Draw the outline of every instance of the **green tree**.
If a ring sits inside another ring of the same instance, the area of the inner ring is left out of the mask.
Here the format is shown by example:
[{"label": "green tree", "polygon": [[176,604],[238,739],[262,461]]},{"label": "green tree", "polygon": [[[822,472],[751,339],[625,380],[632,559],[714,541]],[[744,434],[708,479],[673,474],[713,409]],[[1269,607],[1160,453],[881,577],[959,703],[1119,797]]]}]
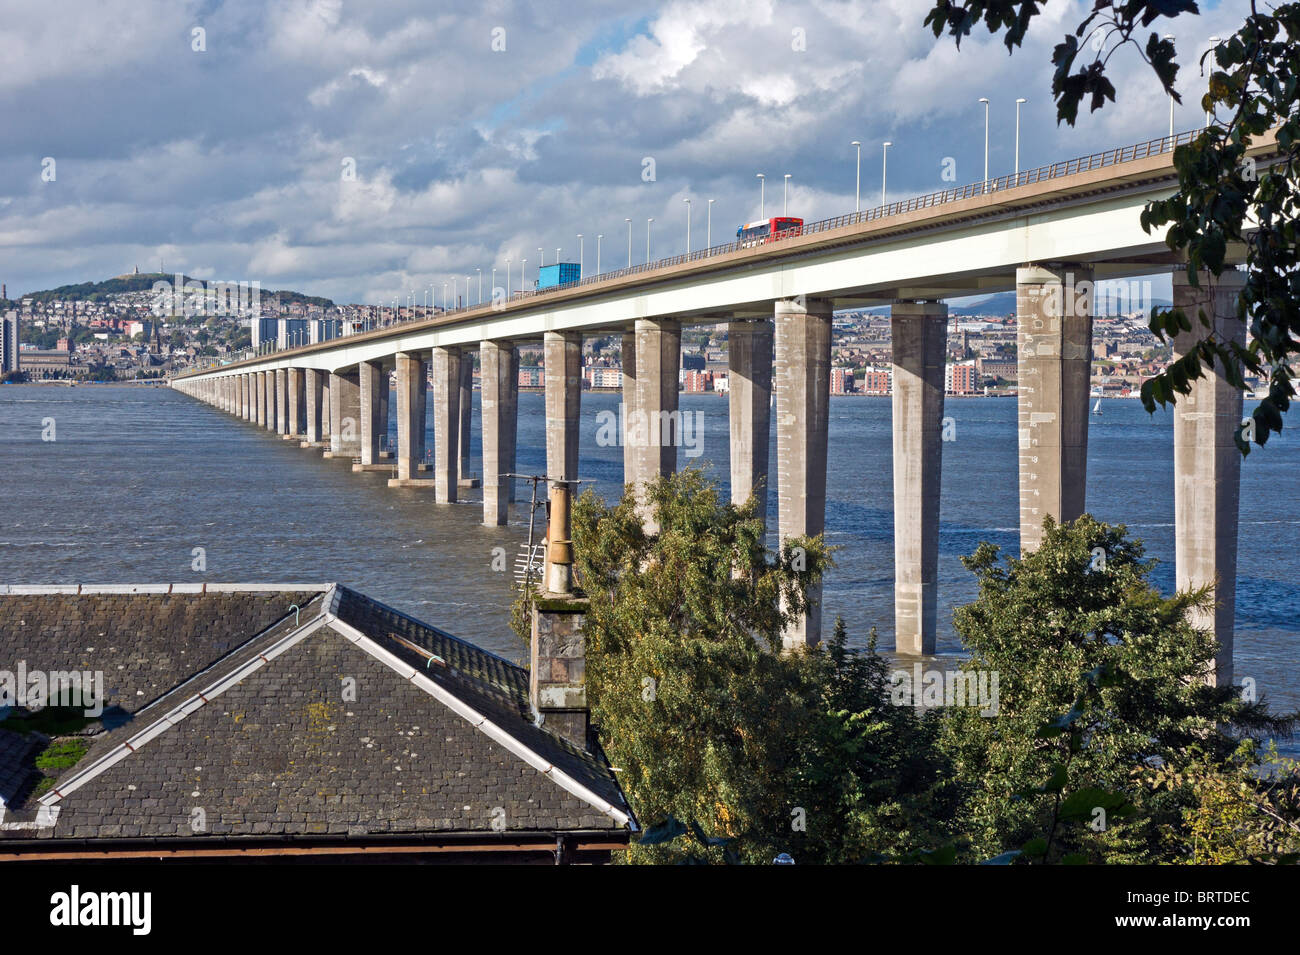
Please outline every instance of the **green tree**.
[{"label": "green tree", "polygon": [[[1202,106],[1218,120],[1173,156],[1180,183],[1174,196],[1150,203],[1142,215],[1145,229],[1168,226],[1167,245],[1187,258],[1189,279],[1196,284],[1200,268],[1220,275],[1230,243],[1246,245],[1247,280],[1237,306],[1253,337],[1246,347],[1208,333],[1198,347],[1143,385],[1142,398],[1148,410],[1172,403],[1218,362],[1228,382],[1245,389],[1244,374],[1267,375],[1270,391],[1254,411],[1254,441],[1264,445],[1271,432],[1279,432],[1295,391],[1289,364],[1300,352],[1300,250],[1297,246],[1300,193],[1300,2],[1279,3],[1262,11],[1254,0],[1240,28],[1201,60],[1210,75]],[[1163,38],[1159,20],[1200,13],[1195,0],[1096,0],[1085,18],[1053,49],[1053,90],[1059,121],[1073,125],[1085,97],[1094,111],[1117,96],[1106,72],[1112,56],[1130,46],[1149,64],[1167,93],[1180,100],[1174,86],[1180,68],[1174,42]],[[1003,33],[1008,51],[1017,47],[1040,10],[1041,0],[938,0],[925,19],[937,38],[946,30],[959,44],[982,20],[991,34]],[[1153,309],[1150,328],[1163,340],[1191,327],[1194,319],[1209,330],[1207,316],[1188,316],[1176,309]],[[1262,169],[1246,153],[1252,141],[1274,130],[1280,161]],[[1250,452],[1244,429],[1239,428],[1235,439],[1243,454]]]},{"label": "green tree", "polygon": [[[647,536],[631,494],[611,508],[588,490],[574,506],[574,532],[578,577],[591,602],[587,622],[587,682],[594,717],[633,808],[646,825],[667,824],[629,852],[633,861],[677,861],[695,857],[768,863],[782,851],[802,862],[852,862],[876,853],[929,845],[947,837],[929,822],[945,815],[930,808],[944,797],[930,729],[910,709],[889,704],[885,664],[875,653],[848,650],[842,624],[825,647],[780,654],[780,630],[806,603],[807,587],[819,579],[830,558],[821,538],[789,540],[779,555],[768,552],[755,500],[736,508],[694,469],[652,483],[647,496],[661,530]],[[657,837],[685,831],[695,837],[652,843]]]},{"label": "green tree", "polygon": [[1050,861],[1164,862],[1169,831],[1186,832],[1185,810],[1196,801],[1194,784],[1157,787],[1144,777],[1153,766],[1187,766],[1193,754],[1211,768],[1230,768],[1240,742],[1237,734],[1288,732],[1291,719],[1271,717],[1264,702],[1244,702],[1236,686],[1213,687],[1205,681],[1217,647],[1210,633],[1193,627],[1188,614],[1209,600],[1206,590],[1163,597],[1147,581],[1155,562],[1144,558],[1141,542],[1128,537],[1124,527],[1102,524],[1087,515],[1062,526],[1047,519],[1042,546],[1020,559],[1000,560],[997,547],[984,543],[963,563],[979,576],[979,597],[955,612],[954,625],[973,655],[964,667],[998,674],[998,714],[991,718],[968,706],[944,710],[942,740],[967,794],[961,824],[970,837],[972,858],[985,858],[1019,848]]}]

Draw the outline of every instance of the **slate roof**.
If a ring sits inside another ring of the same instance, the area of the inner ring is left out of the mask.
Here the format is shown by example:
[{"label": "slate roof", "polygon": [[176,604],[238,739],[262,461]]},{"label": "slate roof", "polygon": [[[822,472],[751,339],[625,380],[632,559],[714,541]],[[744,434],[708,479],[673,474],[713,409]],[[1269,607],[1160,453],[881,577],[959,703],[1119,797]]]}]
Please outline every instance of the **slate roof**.
[{"label": "slate roof", "polygon": [[86,757],[58,776],[51,791],[16,805],[11,782],[21,747],[0,728],[0,795],[20,828],[0,822],[0,840],[288,837],[490,833],[629,832],[636,824],[598,745],[586,752],[537,726],[529,705],[526,669],[343,587],[326,585],[212,594],[0,594],[0,668],[27,652],[29,667],[105,669],[108,703],[121,705],[127,719],[98,732]]}]

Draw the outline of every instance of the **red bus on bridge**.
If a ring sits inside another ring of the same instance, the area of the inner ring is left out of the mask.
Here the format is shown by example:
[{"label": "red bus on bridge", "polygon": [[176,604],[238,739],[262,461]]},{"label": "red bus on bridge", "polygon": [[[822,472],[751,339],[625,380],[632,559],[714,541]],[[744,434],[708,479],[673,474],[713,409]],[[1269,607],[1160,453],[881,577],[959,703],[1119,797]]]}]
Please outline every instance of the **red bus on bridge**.
[{"label": "red bus on bridge", "polygon": [[767,243],[802,234],[803,222],[801,218],[787,217],[783,216],[747,223],[737,230],[737,240],[745,247]]}]

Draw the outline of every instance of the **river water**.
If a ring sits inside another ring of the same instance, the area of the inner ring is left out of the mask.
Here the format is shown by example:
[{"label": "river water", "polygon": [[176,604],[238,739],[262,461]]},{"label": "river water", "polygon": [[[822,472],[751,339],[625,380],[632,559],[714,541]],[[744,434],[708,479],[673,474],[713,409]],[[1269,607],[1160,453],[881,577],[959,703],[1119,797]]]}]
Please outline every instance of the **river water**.
[{"label": "river water", "polygon": [[[527,536],[527,507],[517,507],[508,528],[484,527],[478,491],[461,492],[469,501],[439,506],[426,491],[388,489],[384,473],[359,473],[164,387],[0,386],[0,583],[340,582],[510,658],[522,658],[525,649],[507,626],[515,557]],[[1250,456],[1243,467],[1235,647],[1237,678],[1250,677],[1278,707],[1300,708],[1300,564],[1290,559],[1300,527],[1300,442],[1290,430]],[[834,396],[830,406],[827,537],[839,550],[824,589],[824,625],[843,615],[855,643],[877,627],[882,648],[893,646],[890,399]],[[1017,544],[1017,458],[1014,399],[949,399],[955,439],[945,444],[940,548],[940,656],[961,653],[950,623],[952,608],[975,597],[975,581],[959,561],[985,539],[1013,552]],[[1087,495],[1089,510],[1101,520],[1126,523],[1159,562],[1153,581],[1167,592],[1173,587],[1172,431],[1169,414],[1147,415],[1136,401],[1110,400],[1091,421]],[[581,474],[608,498],[622,487],[622,449],[598,446],[598,413],[618,411],[618,394],[582,395]],[[702,429],[701,455],[678,462],[709,466],[725,487],[728,456],[727,402],[714,395],[682,395],[681,410],[698,414]],[[519,396],[519,471],[544,472],[543,397],[525,392]],[[473,466],[479,469],[478,397],[475,393]],[[203,548],[206,571],[193,570],[195,548]],[[494,571],[503,547],[508,569]],[[773,493],[769,525],[776,526]]]}]

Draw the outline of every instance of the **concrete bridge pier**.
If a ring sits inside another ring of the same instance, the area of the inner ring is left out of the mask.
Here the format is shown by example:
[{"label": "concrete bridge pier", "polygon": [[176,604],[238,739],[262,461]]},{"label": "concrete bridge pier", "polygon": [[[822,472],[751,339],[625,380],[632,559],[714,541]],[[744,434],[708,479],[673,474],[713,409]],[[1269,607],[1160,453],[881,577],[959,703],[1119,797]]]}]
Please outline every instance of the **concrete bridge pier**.
[{"label": "concrete bridge pier", "polygon": [[938,539],[940,511],[942,440],[948,306],[937,302],[902,302],[891,306],[894,547],[895,577],[895,651],[910,654],[934,654],[936,647]]},{"label": "concrete bridge pier", "polygon": [[758,498],[760,518],[766,519],[769,481],[769,456],[774,328],[772,321],[733,321],[728,324],[728,369],[731,502],[739,506],[752,495]]},{"label": "concrete bridge pier", "polygon": [[1048,514],[1059,522],[1073,521],[1085,511],[1086,467],[1092,345],[1092,269],[1077,265],[1033,265],[1017,269],[1019,494],[1021,554],[1035,550],[1042,539],[1042,522]]},{"label": "concrete bridge pier", "polygon": [[397,477],[388,481],[389,486],[412,486],[433,487],[434,481],[418,478],[419,468],[425,457],[425,434],[427,418],[427,365],[422,354],[417,352],[399,352],[396,357],[397,389]]},{"label": "concrete bridge pier", "polygon": [[329,457],[339,457],[348,460],[361,454],[361,401],[360,372],[354,367],[341,372],[331,374],[329,383],[330,419],[331,424]]},{"label": "concrete bridge pier", "polygon": [[234,377],[236,392],[236,405],[235,414],[242,420],[246,420],[247,416],[247,398],[246,375],[239,374]]},{"label": "concrete bridge pier", "polygon": [[244,413],[244,419],[249,422],[255,422],[257,414],[256,410],[257,404],[256,376],[252,372],[242,375],[245,396]]},{"label": "concrete bridge pier", "polygon": [[275,432],[285,436],[288,432],[288,393],[287,370],[282,368],[275,371],[276,407]]},{"label": "concrete bridge pier", "polygon": [[364,361],[359,364],[361,436],[360,441],[360,464],[358,469],[365,470],[379,465],[380,439],[388,428],[382,399],[383,381],[388,377],[382,361]]},{"label": "concrete bridge pier", "polygon": [[268,419],[268,403],[267,372],[253,372],[253,377],[256,387],[256,418],[255,422],[258,426],[266,427]]},{"label": "concrete bridge pier", "polygon": [[[1233,437],[1243,418],[1243,394],[1224,379],[1221,364],[1193,383],[1190,395],[1180,396],[1174,407],[1174,471],[1176,582],[1179,590],[1210,586],[1214,608],[1192,614],[1194,626],[1211,631],[1219,643],[1214,672],[1206,677],[1212,685],[1228,685],[1234,681],[1233,651],[1241,457]],[[1198,320],[1203,311],[1220,341],[1245,344],[1245,323],[1237,317],[1236,299],[1244,283],[1244,273],[1229,271],[1216,278],[1206,272],[1198,275],[1199,287],[1191,287],[1183,270],[1173,273],[1173,302],[1191,320],[1192,330],[1175,336],[1173,347],[1175,360],[1193,350],[1197,341],[1211,333]]]},{"label": "concrete bridge pier", "polygon": [[379,462],[395,457],[391,449],[389,429],[391,386],[389,369],[386,364],[381,366],[379,380],[379,414],[377,431],[379,440],[379,452],[378,457]]},{"label": "concrete bridge pier", "polygon": [[460,487],[473,487],[474,483],[471,471],[472,388],[474,364],[472,355],[468,349],[462,349],[462,358],[460,371],[459,390],[458,483]]},{"label": "concrete bridge pier", "polygon": [[620,359],[622,368],[621,383],[622,392],[620,414],[620,438],[623,448],[623,484],[635,487],[638,483],[637,470],[637,450],[633,442],[635,436],[631,426],[637,418],[638,400],[636,389],[637,375],[636,354],[636,333],[634,328],[621,332],[621,352]]},{"label": "concrete bridge pier", "polygon": [[[791,537],[820,535],[824,531],[828,442],[831,331],[833,302],[821,299],[788,299],[775,302],[774,345],[774,375],[777,435],[778,537],[782,545]],[[783,646],[789,650],[821,641],[821,587],[820,583],[809,591],[810,607],[783,632]]]},{"label": "concrete bridge pier", "polygon": [[328,448],[331,435],[333,431],[332,423],[331,396],[331,383],[332,375],[325,370],[319,373],[321,383],[320,400],[320,419],[321,427],[319,440]]},{"label": "concrete bridge pier", "polygon": [[482,476],[484,525],[505,526],[509,518],[509,504],[513,499],[514,479],[503,476],[515,472],[517,432],[518,384],[518,361],[517,352],[512,342],[483,341],[480,346],[481,413],[483,471]]},{"label": "concrete bridge pier", "polygon": [[547,478],[554,480],[574,480],[579,478],[579,432],[581,389],[581,332],[547,332],[544,337],[546,439],[547,443]]},{"label": "concrete bridge pier", "polygon": [[636,413],[629,426],[633,440],[635,460],[636,492],[643,524],[647,533],[657,533],[659,528],[646,497],[646,486],[656,479],[673,474],[677,466],[677,449],[682,437],[679,411],[680,325],[673,319],[639,319],[635,321]]},{"label": "concrete bridge pier", "polygon": [[460,369],[462,359],[460,347],[434,347],[432,354],[432,370],[435,431],[434,465],[435,499],[438,503],[451,503],[457,501],[459,455],[458,450],[460,431],[459,423]]},{"label": "concrete bridge pier", "polygon": [[287,436],[301,440],[305,434],[306,396],[304,370],[300,368],[289,368],[287,372],[287,388],[288,402],[287,425]]},{"label": "concrete bridge pier", "polygon": [[322,439],[322,418],[323,381],[324,375],[320,371],[306,368],[303,372],[304,378],[305,415],[305,446],[318,446]]}]

